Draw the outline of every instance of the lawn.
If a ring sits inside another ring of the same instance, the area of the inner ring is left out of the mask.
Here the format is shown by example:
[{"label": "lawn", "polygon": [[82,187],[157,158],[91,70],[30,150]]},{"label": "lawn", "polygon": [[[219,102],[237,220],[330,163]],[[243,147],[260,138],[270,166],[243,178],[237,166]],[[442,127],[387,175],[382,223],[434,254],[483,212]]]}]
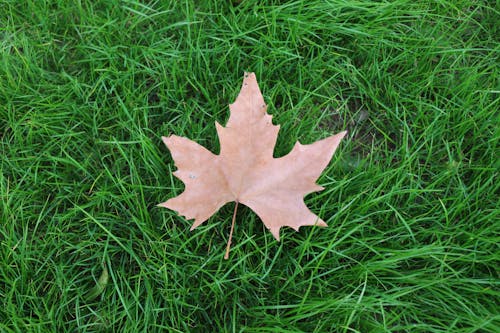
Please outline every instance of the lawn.
[{"label": "lawn", "polygon": [[[0,0],[0,332],[499,332],[500,323],[499,105],[500,6],[494,1],[353,0],[241,1],[63,1]],[[229,260],[223,260],[234,204],[228,204],[201,226],[190,232],[191,221],[156,205],[183,192],[184,185],[171,174],[177,167],[160,137],[172,134],[188,137],[216,153],[220,150],[214,122],[225,124],[246,72],[255,72],[274,123],[281,126],[274,156],[285,156],[297,141],[308,144],[347,129],[348,133],[317,183],[326,188],[305,198],[308,207],[328,223],[329,227],[283,228],[278,243],[251,209],[239,207]]]}]

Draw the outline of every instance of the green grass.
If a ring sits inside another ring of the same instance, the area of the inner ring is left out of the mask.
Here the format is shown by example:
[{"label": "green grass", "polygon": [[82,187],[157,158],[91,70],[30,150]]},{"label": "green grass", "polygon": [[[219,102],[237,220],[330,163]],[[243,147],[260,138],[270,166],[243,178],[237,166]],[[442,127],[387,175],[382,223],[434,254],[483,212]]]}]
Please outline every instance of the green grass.
[{"label": "green grass", "polygon": [[[0,220],[0,332],[491,332],[498,332],[500,325],[499,172],[499,5],[493,1],[344,0],[254,1],[63,1],[0,0]],[[329,224],[328,229],[305,227],[298,232],[285,228],[278,244],[251,210],[243,207],[238,213],[230,261],[223,260],[233,207],[230,203],[194,232],[189,232],[191,222],[155,205],[182,192],[183,184],[171,176],[175,164],[159,137],[173,133],[191,138],[214,152],[219,151],[214,122],[225,123],[229,115],[228,107],[239,91],[244,71],[255,72],[275,123],[281,125],[275,156],[286,155],[297,140],[307,144],[346,129],[350,132],[318,182],[327,189],[308,196],[305,203]],[[105,266],[108,276],[100,276]]]}]

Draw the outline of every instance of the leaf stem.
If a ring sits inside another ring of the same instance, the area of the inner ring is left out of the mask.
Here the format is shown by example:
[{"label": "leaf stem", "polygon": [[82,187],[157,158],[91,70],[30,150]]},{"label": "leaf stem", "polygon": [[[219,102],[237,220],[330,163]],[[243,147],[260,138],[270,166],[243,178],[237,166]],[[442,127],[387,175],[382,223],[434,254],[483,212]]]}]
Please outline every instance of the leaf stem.
[{"label": "leaf stem", "polygon": [[228,241],[227,243],[226,252],[224,256],[224,258],[226,261],[229,257],[230,248],[231,244],[232,237],[235,223],[236,216],[238,205],[238,200],[237,202],[236,200],[233,214],[231,227]]}]

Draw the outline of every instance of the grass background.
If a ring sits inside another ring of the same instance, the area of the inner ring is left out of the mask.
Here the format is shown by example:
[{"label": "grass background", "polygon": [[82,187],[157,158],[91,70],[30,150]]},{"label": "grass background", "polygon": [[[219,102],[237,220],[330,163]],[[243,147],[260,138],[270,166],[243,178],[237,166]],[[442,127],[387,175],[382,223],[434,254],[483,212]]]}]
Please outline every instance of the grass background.
[{"label": "grass background", "polygon": [[[0,197],[0,332],[498,332],[499,326],[499,115],[499,1],[446,0],[434,1],[397,0],[391,1],[339,0],[321,1],[62,1],[0,0]],[[223,260],[233,207],[228,205],[201,227],[189,233],[191,222],[155,205],[181,192],[184,186],[170,175],[175,167],[159,136],[173,133],[191,138],[213,151],[219,151],[214,122],[225,123],[229,115],[228,107],[239,91],[244,71],[255,71],[274,122],[281,125],[275,156],[285,155],[297,140],[307,144],[347,128],[349,133],[318,182],[327,188],[306,198],[307,205],[330,225],[325,229],[309,227],[282,230],[279,244],[249,209],[239,209],[230,261]]]}]

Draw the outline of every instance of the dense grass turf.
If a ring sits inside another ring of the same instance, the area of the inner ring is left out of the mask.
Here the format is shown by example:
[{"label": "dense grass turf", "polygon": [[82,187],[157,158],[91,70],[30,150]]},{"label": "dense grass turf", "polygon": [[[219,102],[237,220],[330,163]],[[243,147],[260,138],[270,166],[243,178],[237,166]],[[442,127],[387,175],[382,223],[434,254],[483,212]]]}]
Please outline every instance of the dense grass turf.
[{"label": "dense grass turf", "polygon": [[[0,332],[234,332],[498,332],[499,326],[499,122],[499,8],[495,1],[336,0],[288,1],[56,1],[0,0],[0,172]],[[228,107],[239,91],[244,71],[255,71],[274,122],[281,125],[275,156],[285,155],[297,140],[307,144],[347,128],[349,134],[318,182],[327,189],[306,198],[307,205],[330,225],[327,229],[304,227],[297,233],[290,229],[282,230],[279,244],[248,208],[239,209],[230,260],[223,260],[233,206],[227,205],[201,227],[189,233],[191,222],[155,205],[181,192],[183,185],[171,175],[175,165],[159,137],[173,133],[189,137],[215,152],[219,151],[214,122],[226,123],[229,113]]]}]

